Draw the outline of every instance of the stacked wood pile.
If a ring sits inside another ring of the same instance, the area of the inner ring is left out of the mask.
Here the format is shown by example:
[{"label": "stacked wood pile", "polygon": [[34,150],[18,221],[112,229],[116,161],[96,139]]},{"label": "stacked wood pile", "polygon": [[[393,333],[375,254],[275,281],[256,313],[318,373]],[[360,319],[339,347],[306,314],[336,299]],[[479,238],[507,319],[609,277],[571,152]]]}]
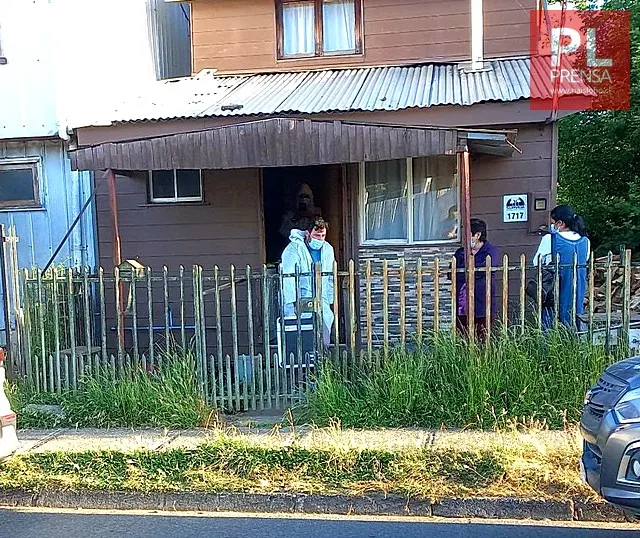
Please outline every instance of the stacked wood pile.
[{"label": "stacked wood pile", "polygon": [[[607,261],[607,257],[603,257],[595,259],[594,291],[595,313],[606,313],[606,294],[607,286],[606,282],[607,272],[606,265]],[[620,262],[620,256],[614,256],[611,272],[611,297],[612,311],[620,311],[623,305],[624,289],[624,269]],[[632,266],[630,282],[631,286],[630,301],[630,307],[632,311],[640,312],[640,267],[636,267]]]}]

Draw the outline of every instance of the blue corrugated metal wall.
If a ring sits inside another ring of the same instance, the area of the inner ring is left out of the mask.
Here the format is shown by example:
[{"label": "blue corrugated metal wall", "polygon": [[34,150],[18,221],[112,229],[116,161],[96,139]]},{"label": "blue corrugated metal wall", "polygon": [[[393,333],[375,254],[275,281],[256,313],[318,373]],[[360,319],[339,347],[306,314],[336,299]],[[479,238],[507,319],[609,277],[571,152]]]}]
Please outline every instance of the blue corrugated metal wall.
[{"label": "blue corrugated metal wall", "polygon": [[[92,174],[88,172],[75,172],[71,169],[65,145],[61,140],[51,141],[20,141],[0,142],[0,163],[9,162],[13,158],[37,157],[41,160],[40,197],[42,207],[34,209],[12,209],[0,210],[0,222],[6,226],[14,225],[20,240],[18,244],[18,263],[21,268],[37,266],[43,268],[65,235],[91,193]],[[56,264],[96,267],[96,253],[93,203],[87,209],[55,259]],[[4,342],[4,317],[0,314],[0,342]]]}]

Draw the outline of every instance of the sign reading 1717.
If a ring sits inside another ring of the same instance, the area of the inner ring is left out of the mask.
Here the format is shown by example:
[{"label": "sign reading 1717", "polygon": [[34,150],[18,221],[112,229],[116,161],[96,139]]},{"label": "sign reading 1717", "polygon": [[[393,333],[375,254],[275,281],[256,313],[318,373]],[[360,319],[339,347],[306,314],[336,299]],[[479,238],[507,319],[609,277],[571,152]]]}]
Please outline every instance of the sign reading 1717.
[{"label": "sign reading 1717", "polygon": [[528,219],[528,211],[527,194],[516,194],[514,195],[504,195],[503,200],[503,222],[526,222]]}]

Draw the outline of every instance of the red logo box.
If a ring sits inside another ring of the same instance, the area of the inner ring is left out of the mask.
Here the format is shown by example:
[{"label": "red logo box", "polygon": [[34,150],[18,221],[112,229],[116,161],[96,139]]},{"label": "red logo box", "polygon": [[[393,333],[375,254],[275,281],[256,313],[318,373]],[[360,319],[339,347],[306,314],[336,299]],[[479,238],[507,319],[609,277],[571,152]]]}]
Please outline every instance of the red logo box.
[{"label": "red logo box", "polygon": [[628,110],[630,106],[630,12],[625,10],[558,10],[545,11],[535,10],[530,12],[530,39],[531,67],[530,72],[531,110]]}]

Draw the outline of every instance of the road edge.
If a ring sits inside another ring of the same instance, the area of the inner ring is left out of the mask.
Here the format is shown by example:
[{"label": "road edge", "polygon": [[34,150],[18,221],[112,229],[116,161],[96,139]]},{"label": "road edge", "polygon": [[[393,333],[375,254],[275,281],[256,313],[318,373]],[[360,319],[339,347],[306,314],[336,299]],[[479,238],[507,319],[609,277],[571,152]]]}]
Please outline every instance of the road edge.
[{"label": "road edge", "polygon": [[34,493],[23,490],[0,490],[0,507],[19,507],[124,510],[219,512],[286,513],[303,514],[420,516],[424,517],[510,519],[604,522],[626,522],[622,511],[604,502],[563,501],[516,498],[479,497],[475,498],[444,498],[432,503],[427,499],[409,498],[397,495],[374,494],[361,496],[277,493],[273,494],[187,492],[146,493],[136,492],[49,490]]}]

